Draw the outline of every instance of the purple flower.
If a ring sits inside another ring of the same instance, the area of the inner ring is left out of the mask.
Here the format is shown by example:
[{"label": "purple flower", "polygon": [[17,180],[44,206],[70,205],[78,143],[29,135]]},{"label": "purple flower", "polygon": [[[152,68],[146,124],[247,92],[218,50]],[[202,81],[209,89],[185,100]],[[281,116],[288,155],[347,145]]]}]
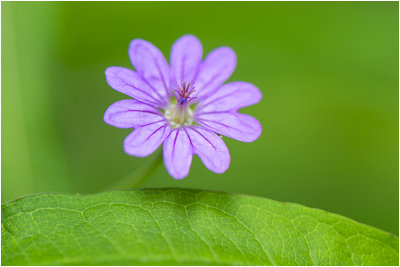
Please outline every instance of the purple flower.
[{"label": "purple flower", "polygon": [[108,124],[121,128],[134,128],[134,131],[127,136],[124,142],[124,149],[127,154],[138,157],[144,157],[150,155],[164,142],[163,149],[164,162],[170,175],[177,179],[182,179],[188,175],[193,155],[198,155],[206,167],[215,173],[223,173],[228,169],[230,162],[229,151],[219,134],[244,142],[252,142],[260,136],[262,128],[259,122],[249,115],[238,113],[238,109],[258,103],[262,99],[262,94],[254,85],[244,82],[232,82],[221,85],[229,78],[236,66],[236,55],[230,47],[220,47],[209,53],[206,58],[202,61],[202,46],[199,40],[191,35],[185,35],[177,40],[172,48],[169,65],[162,53],[152,44],[144,40],[136,39],[131,42],[129,49],[129,57],[136,71],[121,67],[109,67],[105,73],[108,84],[114,89],[133,98],[119,101],[110,106],[105,113],[104,120]]}]

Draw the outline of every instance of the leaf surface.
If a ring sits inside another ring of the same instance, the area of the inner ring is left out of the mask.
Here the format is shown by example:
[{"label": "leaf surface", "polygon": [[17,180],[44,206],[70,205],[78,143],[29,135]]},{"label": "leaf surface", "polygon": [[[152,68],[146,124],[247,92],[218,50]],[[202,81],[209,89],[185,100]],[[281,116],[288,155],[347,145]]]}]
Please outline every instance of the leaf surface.
[{"label": "leaf surface", "polygon": [[398,237],[340,216],[316,209],[308,208],[298,204],[282,203],[258,197],[194,190],[172,189],[146,189],[140,190],[110,192],[84,196],[79,195],[45,194],[34,195],[15,200],[2,205],[2,265],[208,265],[398,265]]}]

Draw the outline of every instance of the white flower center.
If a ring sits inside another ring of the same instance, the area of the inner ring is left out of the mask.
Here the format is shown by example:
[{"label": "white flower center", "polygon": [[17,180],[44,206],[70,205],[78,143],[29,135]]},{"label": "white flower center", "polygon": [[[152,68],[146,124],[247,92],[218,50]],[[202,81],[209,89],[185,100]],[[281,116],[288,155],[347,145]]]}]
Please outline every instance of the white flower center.
[{"label": "white flower center", "polygon": [[173,95],[176,99],[176,103],[171,103],[169,107],[165,110],[164,114],[170,123],[172,128],[177,128],[186,125],[193,125],[193,112],[190,108],[190,103],[197,97],[191,97],[191,94],[195,92],[194,88],[191,88],[189,82],[186,86],[185,82],[182,82],[182,86],[178,89],[173,91]]},{"label": "white flower center", "polygon": [[180,108],[178,104],[172,104],[165,110],[164,115],[170,123],[170,124],[172,128],[176,128],[187,125],[192,125],[193,123],[193,111],[189,108],[184,109]]}]

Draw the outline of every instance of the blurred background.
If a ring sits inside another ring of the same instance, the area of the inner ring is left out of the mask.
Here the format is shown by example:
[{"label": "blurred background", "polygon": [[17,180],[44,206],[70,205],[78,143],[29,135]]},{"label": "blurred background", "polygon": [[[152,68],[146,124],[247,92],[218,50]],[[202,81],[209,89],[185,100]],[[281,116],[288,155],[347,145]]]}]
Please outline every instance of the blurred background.
[{"label": "blurred background", "polygon": [[131,130],[115,128],[102,122],[104,112],[114,101],[128,98],[110,88],[105,81],[104,70],[110,66],[131,67],[127,52],[131,39],[142,38],[155,44],[168,58],[171,45],[181,35],[192,33],[201,40],[206,53],[219,46],[231,46],[238,54],[238,66],[230,80],[243,80],[254,84],[263,92],[263,101],[242,111],[259,119],[264,128],[261,136],[255,143],[243,143],[224,137],[232,156],[230,169],[221,176],[208,171],[196,156],[193,162],[189,176],[183,180],[173,180],[162,165],[142,187],[180,187],[219,190],[260,196],[280,201],[294,202],[340,214],[398,235],[399,202],[398,133],[398,57],[398,2],[72,2],[2,2],[1,91],[1,168],[2,202],[37,192],[93,193],[100,192],[151,161],[155,155],[145,158],[134,158],[124,153],[122,146],[124,138]]}]

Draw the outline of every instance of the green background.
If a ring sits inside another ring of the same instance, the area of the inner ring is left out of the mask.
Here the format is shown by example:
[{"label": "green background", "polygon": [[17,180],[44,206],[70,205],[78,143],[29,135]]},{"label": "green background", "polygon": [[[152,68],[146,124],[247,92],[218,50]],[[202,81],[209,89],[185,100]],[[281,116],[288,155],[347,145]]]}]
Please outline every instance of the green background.
[{"label": "green background", "polygon": [[238,54],[238,66],[230,80],[240,80],[254,83],[263,92],[263,100],[258,104],[243,110],[260,120],[264,132],[255,143],[243,143],[225,138],[232,157],[230,169],[221,176],[208,171],[196,156],[188,177],[179,181],[170,177],[162,165],[143,187],[183,187],[234,192],[261,196],[281,201],[294,202],[338,213],[364,223],[398,234],[398,98],[398,2],[392,2],[154,2],[2,2],[2,102],[2,155],[2,202],[36,192],[92,193],[101,191],[152,160],[155,155],[145,158],[129,157],[122,149],[123,139],[131,130],[114,128],[102,122],[104,111],[114,102],[127,97],[111,89],[105,81],[104,70],[110,66],[131,67],[127,53],[129,42],[135,38],[142,38],[156,44],[168,58],[171,44],[183,34],[192,33],[202,41],[206,53],[219,46],[231,46]]}]

